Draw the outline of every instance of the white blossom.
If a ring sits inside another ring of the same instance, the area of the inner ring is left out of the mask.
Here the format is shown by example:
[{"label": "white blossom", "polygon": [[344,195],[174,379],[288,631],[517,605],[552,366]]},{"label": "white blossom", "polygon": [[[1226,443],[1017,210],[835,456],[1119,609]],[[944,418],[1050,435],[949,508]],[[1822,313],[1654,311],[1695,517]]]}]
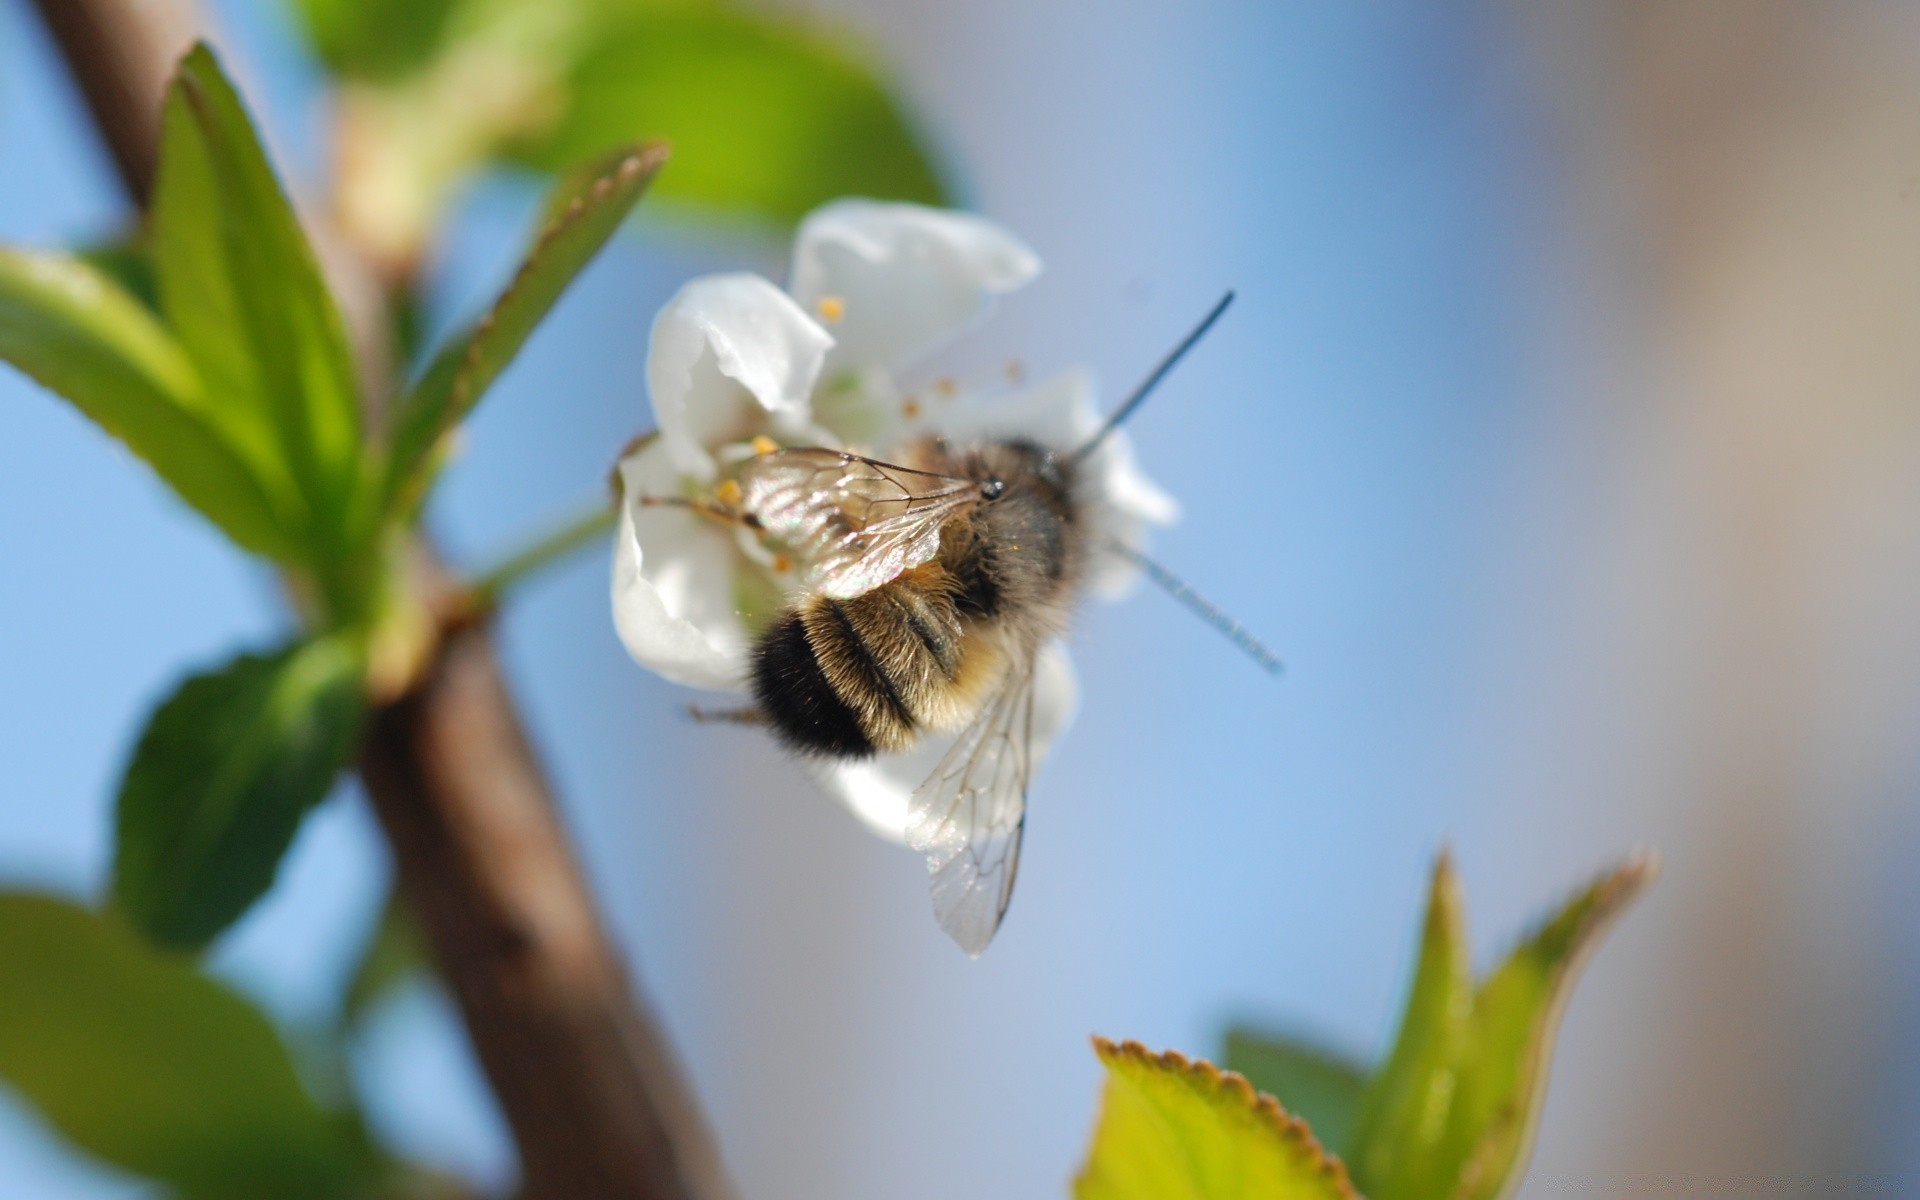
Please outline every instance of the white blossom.
[{"label": "white blossom", "polygon": [[[915,437],[939,433],[960,444],[990,438],[1019,438],[1065,452],[1079,447],[1102,423],[1088,374],[1077,369],[1031,386],[964,386],[919,377],[925,356],[984,315],[994,296],[1025,285],[1040,271],[1036,255],[1006,230],[977,216],[913,205],[846,199],[818,209],[800,224],[788,290],[750,273],[717,275],[691,280],[655,318],[646,375],[658,431],[619,463],[623,492],[611,590],[616,628],[634,659],[676,683],[722,691],[744,691],[754,637],[799,592],[799,572],[776,547],[691,507],[646,503],[651,496],[712,504],[733,469],[767,444],[845,448],[880,458]],[[1079,465],[1080,489],[1097,548],[1109,539],[1137,547],[1145,525],[1173,521],[1177,506],[1138,470],[1125,437],[1115,433]],[[931,735],[911,752],[852,763],[812,762],[809,767],[827,790],[883,837],[903,840],[910,797],[953,740]],[[1035,763],[1072,716],[1076,683],[1063,646],[1045,649],[1036,672],[1033,730]],[[1093,561],[1088,590],[1111,597],[1130,581],[1130,564],[1108,553]]]}]

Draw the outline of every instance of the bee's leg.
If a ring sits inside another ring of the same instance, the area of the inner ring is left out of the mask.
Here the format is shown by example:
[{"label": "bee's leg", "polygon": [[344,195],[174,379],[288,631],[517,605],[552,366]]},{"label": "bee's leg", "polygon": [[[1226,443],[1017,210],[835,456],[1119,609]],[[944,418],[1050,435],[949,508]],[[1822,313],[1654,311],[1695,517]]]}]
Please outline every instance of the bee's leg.
[{"label": "bee's leg", "polygon": [[639,504],[646,506],[662,506],[683,508],[722,523],[757,531],[761,529],[760,519],[749,513],[742,513],[719,502],[667,496],[640,495],[636,498]]},{"label": "bee's leg", "polygon": [[748,707],[728,709],[705,709],[697,705],[689,704],[686,709],[691,720],[702,724],[725,723],[758,726],[764,725],[768,722],[766,714],[757,708]]}]

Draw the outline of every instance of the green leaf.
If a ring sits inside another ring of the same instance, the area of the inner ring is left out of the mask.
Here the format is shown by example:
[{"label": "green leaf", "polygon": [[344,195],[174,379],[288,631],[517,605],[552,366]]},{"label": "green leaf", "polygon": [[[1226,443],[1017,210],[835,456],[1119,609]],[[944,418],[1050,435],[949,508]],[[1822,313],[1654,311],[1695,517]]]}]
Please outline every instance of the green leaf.
[{"label": "green leaf", "polygon": [[1426,1197],[1476,1200],[1508,1194],[1519,1182],[1544,1094],[1555,1025],[1579,966],[1603,930],[1655,877],[1654,859],[1639,857],[1608,873],[1577,895],[1476,987],[1470,982],[1461,898],[1450,860],[1444,853],[1436,864],[1419,961],[1405,1014],[1389,1060],[1368,1083],[1348,1148],[1355,1183],[1374,1200],[1419,1200]]},{"label": "green leaf", "polygon": [[105,274],[71,257],[0,249],[0,357],[66,399],[151,466],[188,503],[246,549],[284,559],[296,553],[274,496],[210,409],[199,374],[180,345],[147,308]]},{"label": "green leaf", "polygon": [[397,889],[390,892],[348,984],[342,1000],[339,1024],[344,1029],[356,1028],[396,987],[428,968],[423,934]]},{"label": "green leaf", "polygon": [[433,454],[443,439],[469,412],[511,362],[574,279],[598,253],[638,201],[666,157],[662,148],[630,148],[578,190],[543,230],[514,277],[486,315],[472,329],[445,346],[395,412],[390,449],[389,504],[402,511],[411,509],[425,490],[436,465]]},{"label": "green leaf", "polygon": [[515,157],[553,171],[632,141],[665,138],[674,148],[674,169],[661,178],[660,197],[713,210],[792,221],[829,199],[848,194],[942,203],[946,190],[899,106],[866,63],[816,28],[763,14],[719,7],[632,14],[599,30],[586,42],[562,84],[563,109],[551,128],[515,143]]},{"label": "green leaf", "polygon": [[1156,1055],[1134,1042],[1115,1044],[1096,1037],[1094,1049],[1109,1070],[1100,1115],[1087,1161],[1074,1184],[1075,1200],[1282,1200],[1356,1196],[1341,1162],[1322,1148],[1304,1123],[1288,1115],[1270,1096],[1259,1096],[1245,1079],[1172,1052]]},{"label": "green leaf", "polygon": [[181,960],[147,946],[121,925],[63,900],[22,893],[0,893],[0,1076],[69,1141],[110,1164],[158,1181],[195,1200],[325,1200],[355,1194],[386,1169],[354,1119],[321,1109],[302,1086],[285,1047],[262,1014],[228,988],[198,974]]},{"label": "green leaf", "polygon": [[1323,1145],[1338,1153],[1345,1153],[1368,1074],[1361,1064],[1307,1042],[1241,1027],[1229,1030],[1225,1040],[1224,1066],[1245,1076],[1258,1089],[1273,1096],[1310,1126]]},{"label": "green leaf", "polygon": [[1460,1200],[1474,1200],[1510,1194],[1522,1176],[1545,1093],[1548,1070],[1557,1024],[1581,966],[1607,928],[1658,874],[1657,859],[1647,855],[1629,861],[1591,882],[1514,950],[1476,990],[1468,1045],[1459,1070],[1457,1092],[1442,1145],[1442,1158],[1458,1181],[1450,1194]]},{"label": "green leaf", "polygon": [[151,254],[147,246],[143,228],[136,227],[122,234],[83,245],[75,250],[75,257],[110,278],[151,312],[158,314],[160,310],[157,279]]},{"label": "green leaf", "polygon": [[168,945],[197,948],[223,930],[267,890],[303,816],[324,798],[354,749],[363,707],[360,657],[341,638],[321,638],[263,657],[243,655],[216,672],[191,677],[155,712],[133,755],[118,796],[114,886],[116,904],[149,936]]},{"label": "green leaf", "polygon": [[397,78],[424,67],[445,42],[457,11],[468,6],[468,0],[294,0],[293,4],[316,51],[333,71],[346,77],[380,80]]},{"label": "green leaf", "polygon": [[1463,902],[1449,855],[1443,853],[1435,866],[1414,981],[1390,1058],[1369,1082],[1356,1115],[1350,1153],[1355,1181],[1374,1200],[1437,1194],[1430,1166],[1446,1123],[1471,1012],[1472,987]]},{"label": "green leaf", "polygon": [[851,193],[940,204],[946,193],[932,158],[878,72],[843,33],[820,22],[773,16],[756,7],[699,0],[429,0],[411,5],[382,0],[296,0],[319,50],[343,75],[337,215],[380,259],[405,272],[421,262],[444,210],[461,186],[487,164],[510,160],[558,173],[622,146],[666,137],[676,146],[676,168],[661,181],[668,199],[714,211],[789,222],[828,199]]},{"label": "green leaf", "polygon": [[353,532],[362,471],[362,438],[355,368],[343,324],[298,222],[236,93],[206,45],[198,45],[182,60],[164,103],[151,232],[162,308],[218,405],[208,411],[226,423],[228,437],[291,479],[306,508],[305,543],[319,562],[342,558]]}]

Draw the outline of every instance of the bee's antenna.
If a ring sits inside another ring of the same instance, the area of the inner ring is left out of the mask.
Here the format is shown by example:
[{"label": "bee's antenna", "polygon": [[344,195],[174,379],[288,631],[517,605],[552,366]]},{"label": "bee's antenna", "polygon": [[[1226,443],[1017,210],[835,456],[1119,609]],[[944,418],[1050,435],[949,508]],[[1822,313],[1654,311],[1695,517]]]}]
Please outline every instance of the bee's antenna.
[{"label": "bee's antenna", "polygon": [[1284,671],[1284,663],[1244,626],[1199,594],[1171,571],[1138,550],[1117,541],[1109,541],[1112,550],[1140,568],[1151,580],[1210,626],[1225,636],[1269,673],[1277,675]]},{"label": "bee's antenna", "polygon": [[1200,322],[1157,366],[1095,434],[1070,455],[1073,461],[1078,461],[1086,457],[1139,407],[1164,377],[1205,334],[1224,312],[1235,297],[1230,289]]}]

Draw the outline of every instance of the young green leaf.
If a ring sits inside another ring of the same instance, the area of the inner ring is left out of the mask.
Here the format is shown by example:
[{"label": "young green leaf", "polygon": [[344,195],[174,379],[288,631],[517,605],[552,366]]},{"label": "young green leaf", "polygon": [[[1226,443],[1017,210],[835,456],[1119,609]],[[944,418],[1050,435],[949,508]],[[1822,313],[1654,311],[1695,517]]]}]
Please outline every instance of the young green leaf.
[{"label": "young green leaf", "polygon": [[190,678],[155,712],[135,751],[118,794],[114,879],[115,902],[139,928],[160,943],[197,948],[223,930],[267,890],[301,820],[327,793],[353,751],[363,708],[360,657],[339,638],[320,638],[265,657],[241,656],[218,671]]},{"label": "young green leaf", "polygon": [[1258,1095],[1245,1078],[1171,1052],[1155,1055],[1136,1042],[1115,1044],[1096,1037],[1094,1049],[1109,1070],[1100,1113],[1087,1161],[1074,1184],[1075,1200],[1314,1200],[1356,1197],[1341,1161],[1323,1149],[1304,1123],[1286,1113],[1271,1096]]},{"label": "young green leaf", "polygon": [[210,410],[225,422],[228,437],[276,464],[294,481],[307,511],[306,542],[318,562],[339,558],[354,534],[362,472],[362,438],[355,368],[343,323],[289,202],[279,185],[240,100],[207,46],[199,44],[182,60],[164,104],[158,169],[151,218],[152,243],[162,308],[219,406]]},{"label": "young green leaf", "polygon": [[0,1076],[66,1139],[102,1160],[200,1200],[329,1200],[363,1193],[387,1168],[354,1119],[321,1109],[301,1085],[287,1050],[263,1015],[229,988],[199,975],[180,959],[146,945],[118,923],[55,897],[0,892]]},{"label": "young green leaf", "polygon": [[1580,968],[1607,928],[1657,875],[1657,859],[1647,856],[1632,859],[1593,881],[1524,941],[1477,987],[1468,1043],[1460,1064],[1457,1089],[1442,1144],[1443,1158],[1458,1181],[1449,1194],[1457,1200],[1483,1200],[1511,1193],[1521,1178],[1544,1096],[1555,1030]]},{"label": "young green leaf", "polygon": [[223,430],[206,403],[201,378],[178,343],[145,306],[102,273],[74,258],[0,249],[0,357],[66,399],[149,464],[184,499],[242,547],[283,560],[296,551],[270,489]]},{"label": "young green leaf", "polygon": [[387,494],[394,509],[410,511],[429,483],[435,466],[434,453],[444,436],[464,418],[509,364],[574,279],[598,253],[633,208],[666,157],[663,147],[640,147],[622,153],[564,204],[539,236],[515,276],[485,316],[470,331],[445,345],[394,414]]},{"label": "young green leaf", "polygon": [[1257,1089],[1271,1095],[1308,1124],[1323,1145],[1336,1153],[1345,1154],[1368,1075],[1364,1066],[1335,1053],[1296,1039],[1241,1028],[1228,1030],[1224,1050],[1225,1067],[1245,1076]]},{"label": "young green leaf", "polygon": [[1449,855],[1442,853],[1435,866],[1414,980],[1400,1028],[1388,1060],[1369,1082],[1356,1115],[1350,1153],[1355,1180],[1365,1193],[1379,1200],[1445,1193],[1429,1170],[1445,1127],[1461,1054],[1467,1038],[1472,1001],[1469,951],[1462,898]]},{"label": "young green leaf", "polygon": [[1468,980],[1468,951],[1459,891],[1450,860],[1444,853],[1436,864],[1419,961],[1405,1016],[1389,1060],[1368,1084],[1348,1150],[1356,1183],[1375,1200],[1488,1200],[1517,1188],[1544,1092],[1554,1029],[1579,965],[1605,928],[1655,876],[1654,859],[1639,857],[1608,873],[1580,893],[1476,987]]},{"label": "young green leaf", "polygon": [[552,128],[515,144],[514,156],[545,169],[558,169],[633,140],[665,138],[675,147],[674,169],[661,180],[660,197],[716,210],[792,222],[826,200],[849,194],[940,204],[946,190],[899,106],[867,64],[816,28],[757,12],[723,6],[635,12],[608,22],[582,48],[560,86],[565,105]]}]

